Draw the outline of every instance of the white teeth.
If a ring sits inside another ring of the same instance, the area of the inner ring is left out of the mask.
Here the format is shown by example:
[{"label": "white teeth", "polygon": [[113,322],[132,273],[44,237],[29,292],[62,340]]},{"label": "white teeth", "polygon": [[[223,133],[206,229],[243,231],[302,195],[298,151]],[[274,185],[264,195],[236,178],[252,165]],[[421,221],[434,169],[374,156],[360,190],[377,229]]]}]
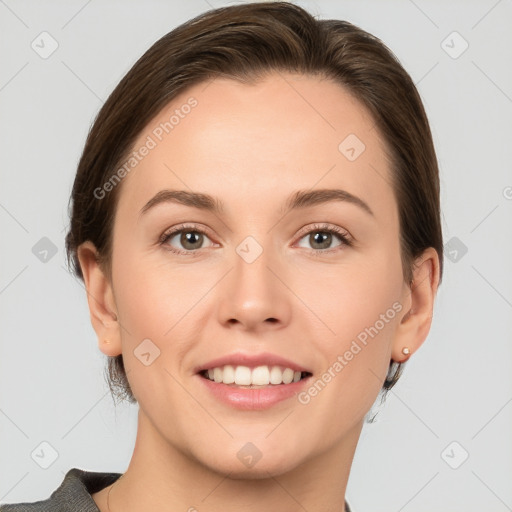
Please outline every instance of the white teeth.
[{"label": "white teeth", "polygon": [[217,383],[232,384],[243,386],[248,386],[252,385],[259,386],[287,384],[294,382],[298,382],[301,378],[301,372],[289,368],[285,368],[277,366],[259,366],[252,369],[246,366],[239,366],[225,365],[227,366],[208,369],[206,373],[208,379]]},{"label": "white teeth", "polygon": [[214,381],[218,383],[221,382],[223,382],[223,373],[222,368],[217,368],[219,367],[215,368],[214,369]]},{"label": "white teeth", "polygon": [[223,377],[222,381],[226,384],[231,384],[235,382],[235,372],[234,367],[230,365],[226,365],[223,370]]},{"label": "white teeth", "polygon": [[286,384],[290,384],[293,380],[294,376],[294,372],[292,369],[288,368],[286,368],[283,373],[283,383]]},{"label": "white teeth", "polygon": [[268,366],[260,366],[252,369],[252,385],[268,385],[270,380],[269,374],[270,374]]},{"label": "white teeth", "polygon": [[280,368],[278,367],[273,367],[270,372],[270,383],[275,385],[283,383],[282,382],[282,372]]},{"label": "white teeth", "polygon": [[243,366],[237,366],[235,370],[235,384],[240,385],[250,385],[252,384],[251,379],[251,372],[250,368]]}]

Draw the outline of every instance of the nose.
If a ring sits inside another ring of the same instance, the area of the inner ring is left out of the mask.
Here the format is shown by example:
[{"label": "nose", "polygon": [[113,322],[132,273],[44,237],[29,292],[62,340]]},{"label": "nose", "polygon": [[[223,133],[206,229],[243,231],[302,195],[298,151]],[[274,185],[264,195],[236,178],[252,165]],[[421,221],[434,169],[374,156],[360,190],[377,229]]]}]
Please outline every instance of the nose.
[{"label": "nose", "polygon": [[289,278],[283,265],[270,249],[265,249],[253,239],[249,238],[247,243],[240,244],[233,259],[233,264],[231,271],[227,274],[218,290],[218,314],[219,322],[227,327],[257,332],[280,329],[286,326],[290,321],[292,305],[291,301],[292,295],[286,283]]}]

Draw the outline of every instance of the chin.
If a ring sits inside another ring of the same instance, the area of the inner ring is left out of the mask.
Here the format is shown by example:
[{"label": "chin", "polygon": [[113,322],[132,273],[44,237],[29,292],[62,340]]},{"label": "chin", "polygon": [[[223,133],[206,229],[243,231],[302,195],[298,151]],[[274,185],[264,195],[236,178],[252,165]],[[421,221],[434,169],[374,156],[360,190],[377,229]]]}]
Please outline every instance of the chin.
[{"label": "chin", "polygon": [[229,475],[229,478],[236,480],[254,480],[263,479],[284,474],[294,470],[303,462],[304,456],[300,458],[296,448],[284,449],[281,444],[281,449],[270,447],[268,442],[264,445],[263,439],[258,448],[257,442],[253,443],[245,441],[241,443],[235,442],[236,446],[227,447],[220,452],[210,450],[207,461],[203,452],[199,454],[198,461],[211,470],[223,476]]}]

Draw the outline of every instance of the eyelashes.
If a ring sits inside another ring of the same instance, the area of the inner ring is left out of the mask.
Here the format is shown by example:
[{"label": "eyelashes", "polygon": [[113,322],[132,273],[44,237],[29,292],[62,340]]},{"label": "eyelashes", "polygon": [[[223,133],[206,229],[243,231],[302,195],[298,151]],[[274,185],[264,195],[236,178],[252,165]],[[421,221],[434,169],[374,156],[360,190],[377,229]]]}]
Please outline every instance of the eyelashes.
[{"label": "eyelashes", "polygon": [[[189,250],[182,250],[174,248],[167,243],[178,234],[199,234],[204,237],[208,237],[208,233],[203,229],[195,225],[182,225],[169,231],[165,232],[162,236],[160,240],[160,244],[165,246],[167,250],[179,254],[188,254],[196,252],[203,248],[197,248]],[[187,243],[192,243],[182,236],[180,239],[180,243],[186,242]]]},{"label": "eyelashes", "polygon": [[[298,235],[298,242],[309,236],[308,241],[311,242],[313,236],[314,243],[318,243],[322,244],[326,242],[330,243],[333,239],[337,238],[340,242],[339,245],[329,248],[312,249],[306,248],[315,256],[320,256],[337,253],[347,247],[351,247],[353,244],[349,234],[344,230],[334,225],[326,224],[314,224],[313,226],[307,227],[300,231]],[[321,237],[324,239],[319,242],[315,240],[313,235],[317,235],[318,234],[327,234],[329,237]]]},{"label": "eyelashes", "polygon": [[[202,244],[205,239],[211,242],[208,231],[198,225],[192,224],[182,224],[171,229],[163,233],[159,240],[159,244],[172,253],[191,256],[198,255],[198,252],[203,250]],[[339,251],[346,247],[351,247],[353,242],[348,232],[334,225],[326,224],[315,224],[302,229],[297,236],[299,242],[309,235],[309,242],[315,244],[329,244],[337,239],[340,244],[334,247],[315,249],[317,248],[305,248],[317,255],[324,255]],[[192,247],[181,249],[172,246],[168,243],[178,235],[180,235],[178,241],[182,246],[199,244],[202,247]],[[314,236],[320,234],[328,236],[322,236],[320,241]],[[213,241],[209,247],[215,246]]]}]

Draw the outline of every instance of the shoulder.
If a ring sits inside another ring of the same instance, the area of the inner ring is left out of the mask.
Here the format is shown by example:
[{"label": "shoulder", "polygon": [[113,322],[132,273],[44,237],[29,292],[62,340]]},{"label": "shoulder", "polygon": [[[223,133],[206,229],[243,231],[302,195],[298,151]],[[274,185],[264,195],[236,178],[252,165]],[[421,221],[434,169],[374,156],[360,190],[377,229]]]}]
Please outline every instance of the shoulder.
[{"label": "shoulder", "polygon": [[87,471],[76,468],[72,468],[66,474],[60,486],[53,492],[49,498],[40,501],[29,503],[6,504],[0,505],[0,512],[99,512],[91,494],[99,491],[116,481],[121,475],[121,473],[110,473]]}]

